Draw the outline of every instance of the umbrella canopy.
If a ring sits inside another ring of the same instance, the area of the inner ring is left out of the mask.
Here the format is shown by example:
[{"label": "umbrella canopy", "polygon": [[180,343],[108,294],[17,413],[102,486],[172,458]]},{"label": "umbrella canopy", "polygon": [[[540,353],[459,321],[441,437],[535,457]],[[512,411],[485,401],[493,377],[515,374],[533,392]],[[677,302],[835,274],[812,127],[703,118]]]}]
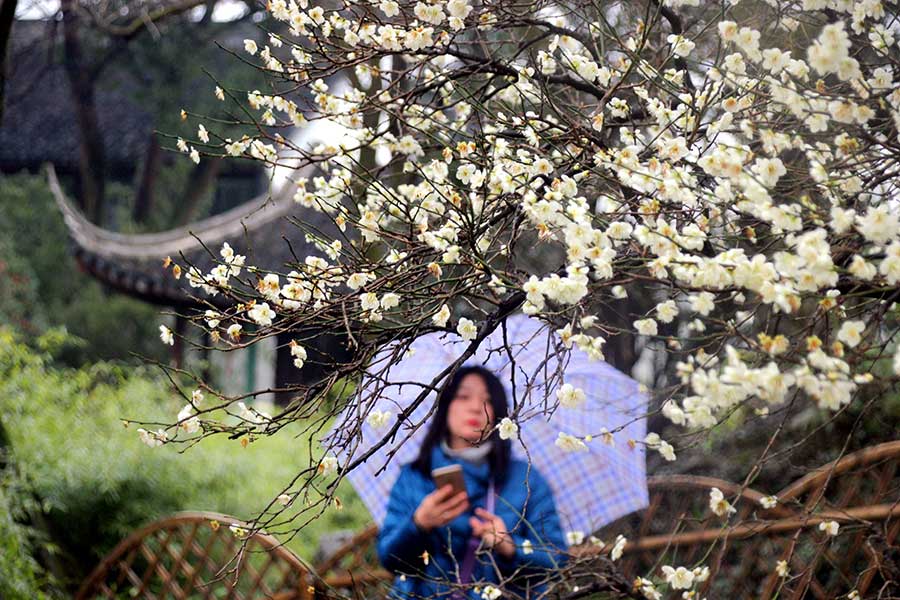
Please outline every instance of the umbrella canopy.
[{"label": "umbrella canopy", "polygon": [[[512,444],[513,456],[532,462],[552,487],[563,530],[591,533],[617,518],[648,506],[644,446],[628,444],[629,440],[643,441],[646,431],[646,398],[639,390],[638,383],[602,360],[592,360],[574,345],[570,352],[560,352],[560,337],[548,325],[522,314],[512,316],[483,342],[474,357],[464,363],[483,365],[499,377],[506,389],[510,410],[519,426],[519,436]],[[338,455],[339,463],[346,466],[388,435],[397,418],[441,372],[462,355],[469,343],[454,333],[427,334],[414,340],[402,358],[386,370],[388,359],[404,349],[391,343],[375,356],[355,396],[322,442]],[[432,392],[400,426],[395,435],[347,475],[379,526],[383,525],[389,494],[402,466],[417,456],[435,406],[436,392]],[[588,435],[595,436],[604,429],[614,432],[612,443],[596,437],[587,444],[587,451],[565,451],[555,443],[560,432],[583,439]],[[557,406],[556,391],[565,383],[585,391],[585,400],[575,408]],[[362,427],[362,440],[348,425],[373,412],[378,416],[366,420]],[[392,415],[378,422],[386,410]]]}]

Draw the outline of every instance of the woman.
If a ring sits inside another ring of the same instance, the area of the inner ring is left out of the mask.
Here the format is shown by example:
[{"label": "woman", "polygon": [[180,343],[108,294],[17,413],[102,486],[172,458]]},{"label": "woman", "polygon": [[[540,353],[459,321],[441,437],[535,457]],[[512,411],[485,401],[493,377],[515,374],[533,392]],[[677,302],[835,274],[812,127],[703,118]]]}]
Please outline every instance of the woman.
[{"label": "woman", "polygon": [[[467,592],[469,598],[480,598],[473,587],[503,581],[514,575],[511,592],[530,597],[545,587],[540,581],[562,564],[565,545],[551,489],[534,467],[512,458],[510,440],[501,440],[494,425],[508,415],[506,395],[498,378],[480,366],[460,368],[439,396],[436,414],[417,459],[403,467],[390,495],[385,521],[379,533],[377,550],[383,566],[395,574],[393,598],[449,597],[451,591],[471,582]],[[466,491],[454,494],[450,483],[437,490],[430,471],[453,464],[462,465]]]}]

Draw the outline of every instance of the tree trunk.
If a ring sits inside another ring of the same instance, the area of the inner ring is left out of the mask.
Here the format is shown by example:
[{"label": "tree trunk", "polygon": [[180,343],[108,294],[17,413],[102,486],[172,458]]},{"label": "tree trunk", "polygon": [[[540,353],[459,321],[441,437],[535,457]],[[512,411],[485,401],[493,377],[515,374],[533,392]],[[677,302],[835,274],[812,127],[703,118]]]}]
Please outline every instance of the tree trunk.
[{"label": "tree trunk", "polygon": [[203,157],[199,165],[191,172],[182,201],[179,204],[179,209],[176,215],[175,222],[179,225],[187,224],[196,218],[200,204],[208,190],[215,182],[222,166],[222,159],[213,157]]},{"label": "tree trunk", "polygon": [[104,214],[103,208],[105,191],[105,155],[95,102],[94,80],[96,73],[84,64],[78,34],[79,18],[74,0],[63,0],[61,6],[63,17],[64,39],[64,66],[70,86],[80,135],[79,140],[79,192],[78,196],[82,209],[89,219],[95,223],[102,225]]},{"label": "tree trunk", "polygon": [[183,338],[187,332],[188,320],[180,314],[176,315],[174,334],[175,332],[175,338],[171,353],[174,367],[180,369],[185,366],[185,342]]},{"label": "tree trunk", "polygon": [[7,75],[7,56],[11,35],[11,31],[17,6],[17,0],[3,0],[0,3],[0,125],[2,123]]},{"label": "tree trunk", "polygon": [[151,133],[140,178],[135,196],[132,218],[137,223],[144,223],[149,215],[153,208],[155,187],[158,173],[161,164],[162,150],[155,133]]}]

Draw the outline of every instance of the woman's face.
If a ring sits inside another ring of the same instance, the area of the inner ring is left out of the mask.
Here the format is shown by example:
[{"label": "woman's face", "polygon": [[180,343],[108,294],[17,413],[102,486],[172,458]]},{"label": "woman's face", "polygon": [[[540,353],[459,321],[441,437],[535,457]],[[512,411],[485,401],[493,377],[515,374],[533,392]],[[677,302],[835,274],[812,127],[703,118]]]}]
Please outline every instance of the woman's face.
[{"label": "woman's face", "polygon": [[453,448],[460,448],[473,445],[488,437],[493,427],[494,415],[487,386],[483,378],[476,373],[470,373],[462,379],[455,395],[448,408],[447,421],[450,436],[449,445]]}]

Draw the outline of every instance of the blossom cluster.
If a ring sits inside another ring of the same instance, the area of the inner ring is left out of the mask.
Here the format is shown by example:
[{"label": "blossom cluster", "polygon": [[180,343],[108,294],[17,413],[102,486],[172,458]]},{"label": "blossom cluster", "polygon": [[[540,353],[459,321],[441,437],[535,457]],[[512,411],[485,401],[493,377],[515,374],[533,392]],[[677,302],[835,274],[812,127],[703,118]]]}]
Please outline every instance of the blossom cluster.
[{"label": "blossom cluster", "polygon": [[[229,92],[256,122],[239,140],[218,137],[210,124],[197,124],[197,141],[182,140],[177,147],[195,161],[204,152],[293,168],[285,188],[301,215],[315,210],[336,225],[333,240],[309,234],[310,253],[289,261],[281,272],[264,272],[226,244],[208,273],[186,264],[187,282],[205,299],[227,296],[230,308],[206,311],[195,320],[227,349],[282,331],[324,326],[347,332],[362,356],[383,340],[441,330],[475,345],[496,327],[496,315],[516,309],[553,327],[560,352],[582,352],[600,361],[619,343],[661,365],[659,411],[672,425],[694,431],[715,427],[722,421],[806,406],[829,415],[844,410],[864,394],[880,394],[899,377],[897,287],[900,282],[900,219],[896,140],[900,122],[900,89],[893,82],[898,39],[878,1],[763,3],[753,16],[735,2],[705,13],[697,0],[665,0],[661,3],[686,25],[676,28],[664,18],[648,23],[641,11],[625,7],[613,20],[600,6],[565,1],[553,10],[536,4],[528,19],[511,14],[496,3],[470,0],[355,0],[322,7],[302,0],[272,0],[266,5],[275,25],[265,42],[247,39],[243,48],[268,82],[247,93]],[[595,400],[563,377],[549,398],[564,412],[580,411]],[[304,146],[285,132],[322,122],[338,126],[341,135]],[[669,565],[663,572],[671,589],[690,590],[708,571]],[[653,434],[629,441],[673,462],[679,438]],[[564,452],[589,453],[592,438],[559,431],[553,443]],[[262,432],[276,419],[246,406],[238,409],[241,426]],[[177,414],[180,429],[195,433],[208,425],[196,403]],[[528,425],[513,414],[496,424],[501,439],[516,440]],[[397,422],[389,412],[360,410],[360,418],[380,432]],[[736,510],[717,488],[709,499],[711,512],[726,519]],[[308,361],[308,343],[295,339],[289,350],[298,369]],[[163,443],[168,432],[140,432],[147,444]],[[652,581],[636,586],[647,597],[657,597]],[[160,339],[173,346],[175,334],[161,325]],[[595,436],[612,445],[616,433],[602,429]],[[772,510],[778,499],[765,497],[760,506]],[[338,467],[326,460],[320,470],[332,473]]]}]

